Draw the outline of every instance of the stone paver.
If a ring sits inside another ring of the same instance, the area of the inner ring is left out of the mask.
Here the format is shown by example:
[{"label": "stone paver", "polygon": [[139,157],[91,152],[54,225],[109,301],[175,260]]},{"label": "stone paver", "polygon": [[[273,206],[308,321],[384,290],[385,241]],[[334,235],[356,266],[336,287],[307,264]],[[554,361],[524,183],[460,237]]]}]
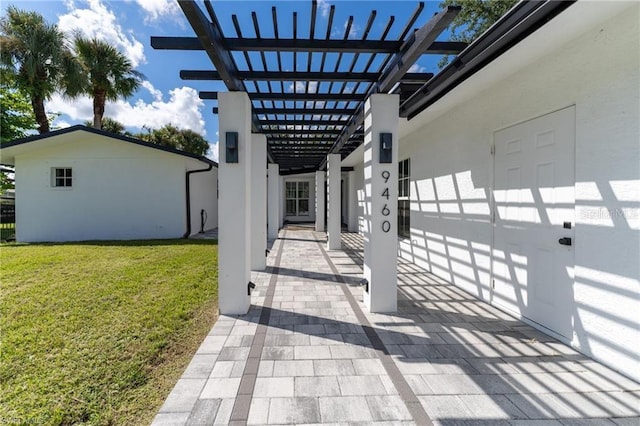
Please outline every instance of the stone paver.
[{"label": "stone paver", "polygon": [[362,273],[362,236],[343,232],[343,251],[322,250],[326,236],[302,225],[281,231],[267,259],[268,271],[251,274],[256,285],[249,314],[240,317],[220,316],[156,416],[153,425],[252,424],[338,424],[423,425],[544,425],[587,426],[640,425],[640,385],[579,353],[412,264],[399,260],[399,313],[390,314],[368,314],[362,302],[362,288],[357,285]]}]

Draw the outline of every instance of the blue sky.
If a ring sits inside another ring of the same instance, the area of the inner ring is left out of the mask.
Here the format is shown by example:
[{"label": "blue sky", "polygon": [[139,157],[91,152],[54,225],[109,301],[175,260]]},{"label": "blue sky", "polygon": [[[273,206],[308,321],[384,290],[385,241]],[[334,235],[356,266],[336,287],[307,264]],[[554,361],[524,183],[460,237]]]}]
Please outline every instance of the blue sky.
[{"label": "blue sky", "polygon": [[[98,0],[30,1],[20,0],[1,3],[3,16],[7,5],[12,4],[21,9],[39,11],[48,22],[57,24],[64,32],[80,31],[88,36],[95,36],[111,43],[127,56],[145,77],[144,83],[135,96],[126,100],[108,103],[105,115],[120,121],[131,131],[137,132],[146,128],[156,128],[168,123],[201,132],[211,144],[210,157],[217,160],[218,123],[210,108],[216,106],[215,101],[198,100],[197,90],[224,91],[226,86],[218,82],[183,81],[178,77],[180,69],[213,69],[205,52],[156,51],[150,47],[150,36],[194,36],[193,32],[175,0]],[[371,9],[377,10],[377,17],[369,35],[369,39],[378,39],[390,15],[397,16],[389,36],[397,37],[418,3],[414,1],[320,1],[316,25],[316,38],[324,38],[327,28],[329,6],[335,3],[336,9],[331,33],[333,38],[342,38],[349,15],[355,15],[349,38],[361,38]],[[295,10],[298,15],[298,37],[308,37],[311,1],[214,1],[213,4],[225,34],[235,36],[231,15],[237,13],[243,35],[255,37],[250,11],[257,11],[263,37],[273,37],[271,6],[277,6],[279,21],[279,37],[292,38],[292,15]],[[45,105],[49,111],[60,114],[54,125],[64,127],[89,120],[92,116],[91,101],[88,97],[70,101],[57,94]],[[438,1],[427,1],[421,16],[414,28],[424,24],[438,9]],[[418,63],[414,70],[435,72],[438,58],[425,56]],[[292,69],[292,59],[290,54],[283,65],[284,69]],[[313,58],[314,66],[321,55],[317,54]],[[299,54],[298,63],[307,65]],[[293,83],[285,90],[294,90]],[[347,67],[350,60],[342,60]]]}]

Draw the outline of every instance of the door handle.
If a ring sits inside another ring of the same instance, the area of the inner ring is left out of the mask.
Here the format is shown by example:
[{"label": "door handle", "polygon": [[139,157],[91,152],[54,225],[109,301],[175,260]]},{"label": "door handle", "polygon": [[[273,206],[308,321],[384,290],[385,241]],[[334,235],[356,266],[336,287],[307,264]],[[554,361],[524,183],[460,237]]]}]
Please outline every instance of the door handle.
[{"label": "door handle", "polygon": [[558,240],[559,244],[567,246],[571,246],[572,244],[572,238],[568,237],[563,237]]}]

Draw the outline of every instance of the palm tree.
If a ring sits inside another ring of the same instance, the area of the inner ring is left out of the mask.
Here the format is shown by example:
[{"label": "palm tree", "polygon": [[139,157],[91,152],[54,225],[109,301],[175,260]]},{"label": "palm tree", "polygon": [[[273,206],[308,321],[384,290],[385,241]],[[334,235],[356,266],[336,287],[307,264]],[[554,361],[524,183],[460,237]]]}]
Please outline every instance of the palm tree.
[{"label": "palm tree", "polygon": [[[125,135],[126,131],[125,126],[121,123],[115,120],[108,117],[102,117],[102,130],[104,130],[116,134]],[[89,127],[93,127],[93,121],[87,121],[82,124]]]},{"label": "palm tree", "polygon": [[5,17],[0,20],[0,69],[3,81],[10,77],[15,82],[16,88],[28,94],[38,126],[39,133],[45,133],[49,131],[49,121],[45,111],[44,102],[58,89],[65,86],[63,77],[67,75],[73,76],[74,60],[69,50],[65,48],[64,35],[55,25],[48,25],[39,13],[20,10],[13,6],[9,6]]},{"label": "palm tree", "polygon": [[77,81],[69,85],[69,95],[74,96],[85,94],[93,97],[93,128],[102,129],[102,118],[104,114],[106,100],[114,101],[121,97],[128,97],[134,94],[140,85],[144,75],[134,70],[130,61],[114,47],[103,41],[95,38],[89,39],[77,34],[74,41],[74,45],[81,72]]}]

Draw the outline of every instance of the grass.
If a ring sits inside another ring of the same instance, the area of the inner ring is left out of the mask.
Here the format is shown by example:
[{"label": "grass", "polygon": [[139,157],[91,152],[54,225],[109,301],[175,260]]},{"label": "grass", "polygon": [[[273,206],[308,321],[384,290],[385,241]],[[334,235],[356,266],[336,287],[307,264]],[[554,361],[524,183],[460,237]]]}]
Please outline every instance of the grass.
[{"label": "grass", "polygon": [[111,242],[30,245],[14,244],[0,245],[0,423],[63,425],[73,424],[104,425],[149,424],[214,321],[217,308],[217,242],[208,240],[168,240],[162,241]]}]

